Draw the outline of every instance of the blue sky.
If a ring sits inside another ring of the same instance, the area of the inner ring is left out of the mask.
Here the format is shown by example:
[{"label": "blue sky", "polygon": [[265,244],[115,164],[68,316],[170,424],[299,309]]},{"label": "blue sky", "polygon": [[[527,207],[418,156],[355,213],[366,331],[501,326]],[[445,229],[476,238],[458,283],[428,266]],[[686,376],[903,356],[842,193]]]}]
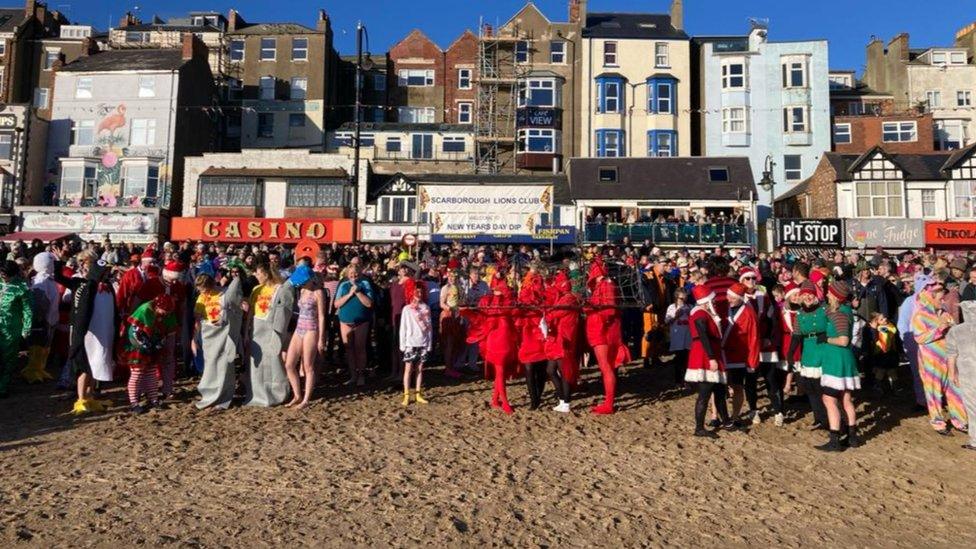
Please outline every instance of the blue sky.
[{"label": "blue sky", "polygon": [[[288,0],[281,1],[255,0],[216,1],[210,0],[47,0],[50,8],[66,12],[72,20],[92,24],[103,30],[110,24],[115,25],[123,12],[136,6],[141,17],[147,21],[154,13],[163,17],[178,16],[190,10],[218,10],[225,13],[233,6],[249,21],[289,21],[312,25],[318,8],[324,8],[331,15],[339,53],[354,53],[356,21],[361,19],[367,27],[372,51],[383,52],[414,28],[421,29],[444,48],[466,28],[476,29],[480,16],[490,23],[503,22],[524,5],[524,0]],[[886,41],[899,32],[910,32],[912,47],[951,45],[956,29],[976,19],[976,10],[967,16],[962,9],[919,9],[920,0],[685,0],[685,28],[691,35],[742,34],[748,30],[748,17],[768,18],[771,40],[825,38],[830,41],[831,68],[861,70],[864,64],[864,48],[873,34]],[[667,12],[671,0],[590,0],[589,11]],[[552,20],[566,20],[567,0],[536,0],[535,4]],[[6,5],[22,5],[22,0],[6,0]]]}]

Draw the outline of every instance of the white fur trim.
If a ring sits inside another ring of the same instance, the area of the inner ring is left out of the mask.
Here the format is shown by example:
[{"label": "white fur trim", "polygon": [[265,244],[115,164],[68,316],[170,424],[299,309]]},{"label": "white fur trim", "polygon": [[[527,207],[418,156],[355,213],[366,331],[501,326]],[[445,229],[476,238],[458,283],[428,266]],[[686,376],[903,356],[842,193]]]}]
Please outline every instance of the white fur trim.
[{"label": "white fur trim", "polygon": [[713,301],[715,297],[715,295],[714,291],[712,291],[706,296],[696,301],[697,305],[704,305]]},{"label": "white fur trim", "polygon": [[718,370],[714,371],[702,369],[687,369],[685,377],[685,381],[691,383],[698,383],[705,382],[727,384],[725,371]]},{"label": "white fur trim", "polygon": [[827,375],[823,375],[821,378],[821,385],[830,388],[841,391],[847,390],[845,391],[859,390],[861,386],[860,378],[856,376],[850,377],[839,377]]},{"label": "white fur trim", "polygon": [[813,379],[820,379],[822,375],[822,368],[816,367],[800,366],[800,373],[801,377]]}]

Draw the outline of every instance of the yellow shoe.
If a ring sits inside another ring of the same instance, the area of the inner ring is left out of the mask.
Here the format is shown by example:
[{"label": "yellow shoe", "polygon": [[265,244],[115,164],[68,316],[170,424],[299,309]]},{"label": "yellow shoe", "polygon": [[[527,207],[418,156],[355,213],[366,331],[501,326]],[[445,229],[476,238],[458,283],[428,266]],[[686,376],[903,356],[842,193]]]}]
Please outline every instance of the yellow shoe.
[{"label": "yellow shoe", "polygon": [[410,398],[409,391],[404,391],[402,402],[402,406],[408,406],[409,404]]},{"label": "yellow shoe", "polygon": [[84,399],[80,399],[75,401],[72,411],[72,414],[77,415],[82,415],[93,411],[89,406],[89,401]]},{"label": "yellow shoe", "polygon": [[423,398],[420,391],[417,391],[416,394],[415,398],[417,403],[420,404],[428,404],[427,400]]}]

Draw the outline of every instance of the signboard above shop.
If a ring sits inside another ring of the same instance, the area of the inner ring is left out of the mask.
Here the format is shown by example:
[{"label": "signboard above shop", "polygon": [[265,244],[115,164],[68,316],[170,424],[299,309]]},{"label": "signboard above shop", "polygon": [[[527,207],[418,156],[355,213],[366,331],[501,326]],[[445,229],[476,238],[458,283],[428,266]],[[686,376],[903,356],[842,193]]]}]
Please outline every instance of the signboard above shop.
[{"label": "signboard above shop", "polygon": [[526,107],[517,109],[517,127],[545,128],[550,128],[559,129],[562,125],[561,109],[536,107]]},{"label": "signboard above shop", "polygon": [[928,246],[938,246],[968,248],[976,247],[976,222],[925,222],[925,244]]},{"label": "signboard above shop", "polygon": [[354,240],[352,219],[317,219],[265,218],[205,218],[176,218],[172,220],[172,239],[176,241],[189,240],[196,240],[222,242],[282,243],[293,244],[305,239],[320,243],[349,243]]},{"label": "signboard above shop", "polygon": [[916,219],[877,219],[855,218],[845,220],[845,242],[847,248],[869,248],[882,247],[890,249],[919,249],[925,246],[924,221]]},{"label": "signboard above shop", "polygon": [[432,226],[432,234],[453,235],[532,235],[543,222],[543,216],[552,212],[552,187],[547,185],[494,186],[484,185],[422,185],[419,190],[420,199],[419,210],[422,214],[427,214]]},{"label": "signboard above shop", "polygon": [[843,248],[844,240],[843,221],[839,219],[776,219],[776,236],[777,246],[836,248]]}]

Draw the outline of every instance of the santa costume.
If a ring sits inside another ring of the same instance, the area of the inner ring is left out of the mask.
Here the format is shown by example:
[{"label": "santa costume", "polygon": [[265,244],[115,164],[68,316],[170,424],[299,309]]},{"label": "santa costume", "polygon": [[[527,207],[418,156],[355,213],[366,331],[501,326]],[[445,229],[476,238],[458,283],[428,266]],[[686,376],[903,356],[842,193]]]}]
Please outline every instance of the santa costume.
[{"label": "santa costume", "polygon": [[755,371],[747,371],[745,381],[745,390],[749,411],[753,424],[758,424],[762,421],[758,408],[758,380],[761,375],[766,379],[768,388],[770,382],[773,365],[778,362],[778,333],[779,327],[776,321],[775,306],[763,286],[759,285],[760,275],[758,271],[750,267],[743,267],[739,272],[741,283],[746,286],[745,300],[755,311],[758,324],[759,352],[759,365]]},{"label": "santa costume", "polygon": [[525,374],[530,402],[530,409],[535,410],[540,406],[546,377],[545,337],[542,326],[543,320],[543,306],[545,302],[545,290],[542,277],[538,272],[529,271],[523,279],[518,296],[518,314],[516,325],[519,335],[518,359],[525,369]]},{"label": "santa costume", "polygon": [[572,284],[567,274],[561,270],[546,287],[545,300],[545,353],[547,361],[547,373],[555,388],[560,403],[552,410],[567,414],[570,410],[570,392],[577,384],[579,373],[579,331],[580,303],[578,298],[572,291]]},{"label": "santa costume", "polygon": [[124,273],[120,279],[118,289],[116,293],[116,309],[124,316],[128,316],[145,300],[139,298],[139,292],[150,277],[150,267],[154,266],[155,260],[155,250],[153,245],[148,245],[142,254],[139,266],[130,269]]},{"label": "santa costume", "polygon": [[592,348],[602,375],[605,395],[604,401],[591,410],[594,414],[608,415],[613,413],[616,384],[616,368],[631,360],[630,352],[622,339],[620,315],[617,306],[618,293],[615,284],[608,278],[606,268],[601,257],[597,256],[590,267],[587,283],[591,295],[586,306],[587,315],[586,322],[586,335],[588,344]]},{"label": "santa costume", "polygon": [[689,315],[689,326],[691,341],[685,378],[685,382],[697,384],[698,394],[695,407],[695,436],[715,436],[705,429],[705,417],[710,399],[714,396],[716,409],[723,423],[728,425],[729,421],[726,405],[726,375],[722,347],[721,319],[718,315],[714,305],[715,293],[705,286],[695,286],[692,293],[695,304]]},{"label": "santa costume", "polygon": [[746,288],[740,283],[736,283],[727,290],[728,294],[735,295],[743,300],[739,306],[729,306],[729,318],[723,336],[723,351],[731,385],[739,385],[743,383],[746,371],[754,372],[758,366],[760,353],[758,321],[756,315],[755,309],[745,302]]},{"label": "santa costume", "polygon": [[[145,302],[150,301],[161,295],[173,297],[176,319],[184,319],[184,310],[188,286],[183,280],[183,275],[186,268],[184,264],[176,260],[166,262],[161,273],[156,266],[151,266],[146,269],[147,277],[137,294],[139,300]],[[166,336],[159,362],[159,370],[158,375],[162,385],[162,399],[168,399],[172,396],[176,367],[176,359],[180,329]]]}]

